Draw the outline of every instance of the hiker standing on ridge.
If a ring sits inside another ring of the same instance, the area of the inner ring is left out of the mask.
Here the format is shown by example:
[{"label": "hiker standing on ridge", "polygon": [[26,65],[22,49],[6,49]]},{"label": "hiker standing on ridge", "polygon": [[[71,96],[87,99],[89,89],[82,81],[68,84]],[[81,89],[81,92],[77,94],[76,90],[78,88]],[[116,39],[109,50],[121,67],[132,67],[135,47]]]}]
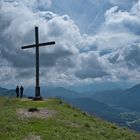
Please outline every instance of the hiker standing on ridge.
[{"label": "hiker standing on ridge", "polygon": [[16,87],[16,93],[18,99],[19,96],[19,86]]},{"label": "hiker standing on ridge", "polygon": [[20,97],[21,99],[23,95],[23,91],[24,89],[22,85],[20,88]]}]

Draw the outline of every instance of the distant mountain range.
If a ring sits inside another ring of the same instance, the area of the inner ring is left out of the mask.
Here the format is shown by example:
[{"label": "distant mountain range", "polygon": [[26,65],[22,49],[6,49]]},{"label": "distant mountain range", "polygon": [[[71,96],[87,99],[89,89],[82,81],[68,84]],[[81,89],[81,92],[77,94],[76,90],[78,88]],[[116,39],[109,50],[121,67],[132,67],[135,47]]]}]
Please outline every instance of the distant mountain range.
[{"label": "distant mountain range", "polygon": [[43,94],[43,97],[59,97],[62,98],[60,97],[65,98],[71,98],[73,97],[76,98],[85,96],[81,93],[74,91],[61,87],[57,87],[53,88],[47,88],[47,91],[44,91],[42,92],[47,94]]},{"label": "distant mountain range", "polygon": [[140,112],[140,84],[139,84],[135,86],[126,90],[118,90],[106,91],[98,93],[93,94],[92,98],[94,99],[105,103],[108,104],[118,107],[126,108],[126,109]]},{"label": "distant mountain range", "polygon": [[6,96],[15,97],[16,95],[15,90],[11,90],[13,89],[9,90],[5,88],[1,88],[0,86],[0,96]]},{"label": "distant mountain range", "polygon": [[4,93],[5,92],[9,90],[5,88],[1,88],[0,86],[0,93]]}]

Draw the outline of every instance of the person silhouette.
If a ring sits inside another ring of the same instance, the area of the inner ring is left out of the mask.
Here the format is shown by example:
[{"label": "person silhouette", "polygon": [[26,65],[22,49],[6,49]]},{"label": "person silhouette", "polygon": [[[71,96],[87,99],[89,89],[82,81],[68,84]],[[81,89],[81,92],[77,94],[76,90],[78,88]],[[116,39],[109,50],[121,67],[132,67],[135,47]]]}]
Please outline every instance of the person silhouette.
[{"label": "person silhouette", "polygon": [[16,87],[16,93],[18,99],[19,96],[19,86]]},{"label": "person silhouette", "polygon": [[23,95],[23,91],[24,89],[22,85],[20,88],[20,97],[21,99]]}]

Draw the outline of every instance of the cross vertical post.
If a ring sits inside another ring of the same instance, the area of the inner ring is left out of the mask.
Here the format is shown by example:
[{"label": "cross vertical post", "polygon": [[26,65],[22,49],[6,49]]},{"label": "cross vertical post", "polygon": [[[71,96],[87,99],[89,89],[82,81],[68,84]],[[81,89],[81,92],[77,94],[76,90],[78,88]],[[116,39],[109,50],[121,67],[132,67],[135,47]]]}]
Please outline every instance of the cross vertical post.
[{"label": "cross vertical post", "polygon": [[35,97],[39,97],[40,96],[40,92],[39,79],[39,38],[38,27],[35,27],[35,37],[36,51],[36,82],[35,93]]},{"label": "cross vertical post", "polygon": [[47,42],[43,43],[39,43],[39,34],[38,27],[35,27],[35,44],[24,46],[21,47],[21,49],[35,48],[34,47],[36,48],[36,79],[35,94],[35,98],[33,99],[38,100],[42,99],[40,92],[39,76],[39,47],[49,45],[54,45],[55,43],[55,41]]}]

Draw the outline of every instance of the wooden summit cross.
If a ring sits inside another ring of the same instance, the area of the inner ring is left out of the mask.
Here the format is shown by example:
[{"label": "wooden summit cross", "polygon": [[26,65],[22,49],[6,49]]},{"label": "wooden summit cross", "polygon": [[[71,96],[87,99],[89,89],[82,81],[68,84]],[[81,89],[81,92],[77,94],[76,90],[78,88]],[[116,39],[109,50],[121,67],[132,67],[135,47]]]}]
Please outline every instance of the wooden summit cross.
[{"label": "wooden summit cross", "polygon": [[39,38],[38,27],[35,27],[35,44],[31,45],[29,45],[21,47],[23,49],[31,48],[35,47],[36,49],[36,80],[35,95],[35,99],[41,99],[40,91],[39,78],[39,47],[42,46],[50,45],[54,45],[56,43],[53,41],[51,42],[39,43]]}]

